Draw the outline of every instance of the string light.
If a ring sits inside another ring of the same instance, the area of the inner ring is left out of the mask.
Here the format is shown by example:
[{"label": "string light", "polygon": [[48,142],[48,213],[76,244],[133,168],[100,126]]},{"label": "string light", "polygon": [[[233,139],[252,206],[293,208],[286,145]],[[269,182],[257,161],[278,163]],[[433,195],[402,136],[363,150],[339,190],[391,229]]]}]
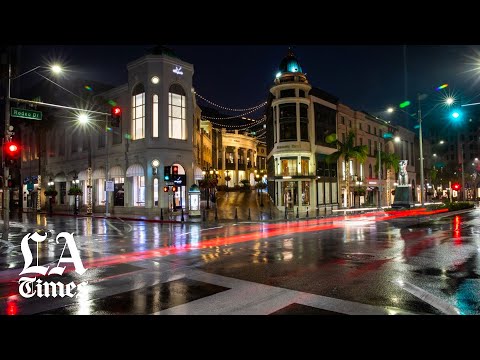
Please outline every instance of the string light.
[{"label": "string light", "polygon": [[249,111],[250,110],[257,109],[266,105],[267,103],[268,102],[264,102],[260,104],[249,108],[239,109],[231,108],[219,105],[205,98],[199,94],[195,91],[194,94],[200,98],[208,103],[224,110],[232,111],[237,112]]},{"label": "string light", "polygon": [[266,118],[265,116],[260,119],[258,119],[255,123],[251,124],[243,125],[237,125],[223,124],[219,123],[209,120],[212,124],[219,126],[219,127],[230,128],[247,129],[260,124],[266,120]]},{"label": "string light", "polygon": [[252,113],[256,111],[262,107],[266,105],[264,104],[262,104],[249,111],[243,113],[239,115],[237,115],[226,117],[214,117],[206,116],[202,115],[202,118],[204,118],[208,120],[224,120],[240,118],[244,116]]}]

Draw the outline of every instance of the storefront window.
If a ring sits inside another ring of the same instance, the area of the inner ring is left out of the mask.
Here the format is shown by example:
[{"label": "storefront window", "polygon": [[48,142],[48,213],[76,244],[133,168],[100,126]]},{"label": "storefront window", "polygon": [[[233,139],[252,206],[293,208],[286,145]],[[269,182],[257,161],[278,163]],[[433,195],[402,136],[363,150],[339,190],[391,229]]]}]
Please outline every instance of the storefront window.
[{"label": "storefront window", "polygon": [[292,181],[290,182],[283,182],[282,185],[282,190],[283,198],[281,199],[282,203],[281,205],[286,207],[290,209],[293,209],[295,205],[298,205],[298,185],[296,181]]},{"label": "storefront window", "polygon": [[305,176],[309,175],[309,158],[306,158],[302,157],[301,162],[301,175]]},{"label": "storefront window", "polygon": [[134,201],[133,205],[136,206],[145,206],[145,177],[143,176],[134,176],[133,179]]},{"label": "storefront window", "polygon": [[281,166],[282,176],[293,176],[297,175],[297,158],[295,157],[293,158],[282,158],[281,161]]},{"label": "storefront window", "polygon": [[308,181],[302,181],[301,185],[302,187],[302,204],[303,206],[307,206],[310,205],[310,182]]}]

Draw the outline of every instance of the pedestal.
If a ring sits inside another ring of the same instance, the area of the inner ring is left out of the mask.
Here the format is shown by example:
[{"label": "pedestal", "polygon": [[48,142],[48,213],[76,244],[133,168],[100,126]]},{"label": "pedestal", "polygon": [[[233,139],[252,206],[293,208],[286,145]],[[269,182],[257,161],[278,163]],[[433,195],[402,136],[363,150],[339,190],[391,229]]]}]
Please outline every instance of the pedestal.
[{"label": "pedestal", "polygon": [[394,201],[392,205],[392,208],[410,208],[414,206],[414,202],[413,201],[411,188],[407,185],[408,186],[397,186],[395,189],[395,194]]}]

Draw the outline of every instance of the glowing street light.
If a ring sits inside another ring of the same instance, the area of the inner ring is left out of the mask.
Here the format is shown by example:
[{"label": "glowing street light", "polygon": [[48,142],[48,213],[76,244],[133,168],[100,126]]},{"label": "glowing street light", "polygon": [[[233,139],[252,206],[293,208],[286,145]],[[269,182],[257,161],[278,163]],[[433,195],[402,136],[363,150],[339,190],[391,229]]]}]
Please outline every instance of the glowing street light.
[{"label": "glowing street light", "polygon": [[88,114],[82,113],[78,116],[78,120],[81,124],[85,124],[88,123],[90,119],[89,118]]}]

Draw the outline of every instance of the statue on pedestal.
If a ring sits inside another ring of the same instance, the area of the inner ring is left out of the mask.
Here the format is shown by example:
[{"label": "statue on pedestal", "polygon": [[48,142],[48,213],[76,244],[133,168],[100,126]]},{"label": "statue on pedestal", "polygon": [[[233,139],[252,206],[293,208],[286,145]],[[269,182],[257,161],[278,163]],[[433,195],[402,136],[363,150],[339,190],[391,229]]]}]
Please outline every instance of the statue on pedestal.
[{"label": "statue on pedestal", "polygon": [[408,160],[400,160],[399,163],[399,169],[398,186],[407,186],[409,185],[408,180],[408,175],[407,168]]}]

